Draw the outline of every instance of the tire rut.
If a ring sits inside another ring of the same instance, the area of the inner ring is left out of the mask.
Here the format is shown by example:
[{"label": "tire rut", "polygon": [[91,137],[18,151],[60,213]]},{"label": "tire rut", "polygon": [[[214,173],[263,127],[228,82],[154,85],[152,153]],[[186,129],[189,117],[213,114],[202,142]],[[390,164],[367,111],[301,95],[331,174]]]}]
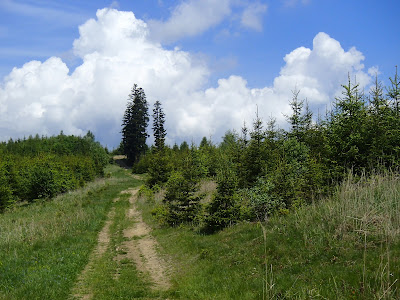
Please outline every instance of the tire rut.
[{"label": "tire rut", "polygon": [[[127,259],[133,263],[139,272],[145,274],[146,278],[150,278],[151,284],[151,288],[155,290],[166,290],[172,287],[167,276],[167,266],[165,262],[159,255],[157,251],[159,247],[158,243],[151,234],[151,228],[143,221],[141,213],[137,209],[136,204],[138,188],[131,188],[120,193],[125,193],[130,194],[129,200],[130,206],[126,213],[126,218],[133,221],[133,225],[123,230],[123,234],[125,241],[121,243],[117,249],[119,253],[113,259],[117,264],[117,268],[113,278],[118,280],[122,261]],[[114,206],[107,215],[107,219],[102,229],[98,235],[97,244],[95,248],[89,256],[89,261],[79,276],[72,292],[73,298],[89,300],[94,298],[90,290],[90,283],[87,282],[88,274],[95,266],[96,261],[104,255],[109,248],[111,239],[110,230],[115,214]],[[117,197],[113,202],[120,201]]]},{"label": "tire rut", "polygon": [[171,286],[167,276],[167,269],[165,261],[157,254],[158,245],[157,241],[151,235],[151,229],[143,220],[140,212],[137,210],[136,205],[137,195],[138,189],[130,189],[124,192],[126,192],[131,194],[129,201],[131,205],[130,209],[127,212],[127,218],[132,220],[135,222],[133,226],[128,228],[123,231],[123,235],[128,240],[121,244],[122,254],[117,255],[116,260],[119,261],[126,258],[133,261],[140,272],[149,275],[152,282],[152,288],[159,290],[166,290]]}]

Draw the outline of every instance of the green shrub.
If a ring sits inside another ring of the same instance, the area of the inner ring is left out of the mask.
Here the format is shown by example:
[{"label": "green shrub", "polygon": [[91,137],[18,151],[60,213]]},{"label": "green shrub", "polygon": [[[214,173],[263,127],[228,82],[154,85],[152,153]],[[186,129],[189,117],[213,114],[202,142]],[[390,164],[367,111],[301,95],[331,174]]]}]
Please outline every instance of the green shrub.
[{"label": "green shrub", "polygon": [[177,171],[172,173],[167,183],[166,188],[166,194],[163,200],[167,207],[170,215],[170,225],[177,225],[184,222],[188,222],[193,221],[198,211],[200,198],[199,196],[195,196],[195,193],[198,188],[197,181],[192,178],[186,178],[182,172]]},{"label": "green shrub", "polygon": [[4,165],[0,165],[0,211],[1,211],[10,204],[13,200],[13,192],[11,187],[8,181],[7,175],[8,175]]},{"label": "green shrub", "polygon": [[158,151],[152,155],[151,156],[151,161],[148,168],[148,174],[149,176],[146,182],[146,184],[152,187],[157,184],[161,185],[167,182],[170,175],[173,167],[169,160],[169,158],[167,157],[165,152]]},{"label": "green shrub", "polygon": [[239,207],[236,205],[234,196],[238,184],[238,180],[236,174],[231,168],[227,167],[219,170],[217,174],[217,192],[209,204],[206,209],[207,213],[205,217],[203,231],[210,233],[220,230],[235,222],[239,219],[240,213]]},{"label": "green shrub", "polygon": [[258,178],[255,186],[249,189],[242,190],[242,195],[244,198],[248,198],[248,201],[253,220],[256,219],[260,221],[264,221],[271,215],[286,208],[284,201],[277,195],[273,193],[274,188],[274,184],[268,180],[264,178]]},{"label": "green shrub", "polygon": [[173,223],[170,212],[168,208],[169,207],[164,204],[163,204],[156,206],[151,212],[151,213],[153,216],[161,226],[164,226],[169,225]]}]

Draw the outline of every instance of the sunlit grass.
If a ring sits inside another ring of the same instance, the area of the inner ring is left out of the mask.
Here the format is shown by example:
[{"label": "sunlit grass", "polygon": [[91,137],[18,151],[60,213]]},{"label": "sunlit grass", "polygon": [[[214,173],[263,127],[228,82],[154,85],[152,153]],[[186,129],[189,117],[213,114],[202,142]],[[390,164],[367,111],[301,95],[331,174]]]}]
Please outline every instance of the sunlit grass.
[{"label": "sunlit grass", "polygon": [[124,189],[135,184],[135,180],[129,176],[121,169],[115,166],[110,166],[105,170],[109,178],[96,180],[95,182],[87,184],[85,188],[62,195],[48,201],[35,203],[25,206],[13,208],[0,215],[0,299],[66,299],[78,275],[87,263],[89,255],[97,241],[97,234],[102,226],[115,197]]},{"label": "sunlit grass", "polygon": [[172,279],[174,283],[174,297],[181,299],[394,299],[400,298],[399,284],[400,272],[400,182],[394,174],[386,174],[356,181],[350,176],[332,197],[310,206],[304,206],[286,216],[273,216],[265,225],[265,242],[260,224],[254,223],[243,223],[233,226],[213,235],[201,235],[189,226],[170,228],[160,226],[151,215],[151,208],[158,203],[153,199],[149,202],[142,198],[140,204],[145,220],[157,228],[154,233],[175,268]]}]

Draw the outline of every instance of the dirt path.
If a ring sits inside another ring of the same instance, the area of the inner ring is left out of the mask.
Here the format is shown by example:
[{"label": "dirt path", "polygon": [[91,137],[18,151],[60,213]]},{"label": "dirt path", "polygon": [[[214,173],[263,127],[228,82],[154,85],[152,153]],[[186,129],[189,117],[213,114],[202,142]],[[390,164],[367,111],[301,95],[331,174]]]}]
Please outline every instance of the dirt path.
[{"label": "dirt path", "polygon": [[131,189],[124,191],[131,194],[130,199],[131,206],[127,213],[127,218],[134,220],[134,225],[124,230],[123,235],[128,240],[120,244],[124,254],[119,254],[115,259],[118,261],[128,258],[134,262],[139,271],[149,275],[153,284],[153,288],[161,290],[166,290],[170,287],[170,283],[167,277],[167,269],[166,264],[162,258],[157,254],[158,243],[151,235],[151,229],[143,220],[140,212],[137,210],[136,205],[137,194],[138,189]]},{"label": "dirt path", "polygon": [[[122,192],[130,195],[129,200],[130,206],[126,213],[126,218],[135,222],[132,226],[123,230],[123,234],[125,241],[120,244],[118,248],[118,254],[113,258],[119,267],[122,261],[127,259],[135,264],[137,269],[144,275],[144,278],[150,278],[152,288],[156,290],[166,290],[171,286],[167,276],[167,266],[165,262],[159,255],[157,251],[158,247],[158,243],[151,234],[151,228],[143,221],[141,213],[137,209],[136,204],[138,188],[134,188]],[[115,212],[113,207],[108,215],[104,226],[99,233],[96,247],[90,256],[88,263],[78,278],[76,285],[73,290],[73,297],[80,299],[94,299],[87,282],[87,275],[95,266],[96,261],[104,255],[109,249],[111,237],[110,232],[110,227],[113,223]],[[119,270],[117,266],[115,273],[114,279],[118,280],[119,276]],[[119,201],[119,197],[113,201]]]}]

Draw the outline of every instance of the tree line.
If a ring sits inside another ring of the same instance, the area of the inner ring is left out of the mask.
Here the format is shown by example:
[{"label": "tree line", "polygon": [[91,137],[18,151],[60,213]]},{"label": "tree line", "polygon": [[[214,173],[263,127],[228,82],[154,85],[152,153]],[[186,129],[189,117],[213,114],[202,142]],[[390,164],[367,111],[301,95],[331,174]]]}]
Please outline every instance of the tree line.
[{"label": "tree line", "polygon": [[31,202],[37,199],[50,198],[56,195],[82,186],[87,182],[104,175],[104,168],[108,162],[108,155],[106,151],[95,139],[93,134],[89,131],[85,137],[67,136],[61,132],[59,136],[47,137],[31,136],[27,138],[7,141],[0,143],[0,211],[13,204],[23,201]]},{"label": "tree line", "polygon": [[[307,99],[299,99],[299,91],[293,91],[290,103],[292,113],[286,117],[289,127],[288,131],[278,128],[275,120],[271,119],[265,123],[256,113],[251,127],[243,126],[241,132],[227,131],[218,146],[204,137],[199,146],[187,142],[171,147],[165,144],[164,114],[160,102],[156,102],[153,112],[153,128],[155,145],[148,148],[144,145],[147,134],[144,129],[136,142],[143,142],[141,149],[137,148],[135,155],[129,153],[131,148],[124,130],[127,130],[130,118],[124,118],[123,143],[124,150],[134,165],[133,172],[148,172],[147,186],[154,190],[165,186],[166,192],[162,205],[153,212],[160,221],[170,225],[176,225],[187,222],[200,226],[203,230],[212,232],[240,220],[262,220],[275,213],[285,214],[299,206],[311,203],[330,193],[344,178],[350,171],[356,176],[398,168],[400,161],[400,81],[396,68],[395,76],[389,78],[390,84],[386,87],[376,78],[373,88],[365,94],[357,83],[348,78],[348,82],[342,86],[342,95],[333,101],[333,108],[323,116],[314,117],[308,106]],[[127,111],[134,111],[135,101],[142,101],[141,106],[136,107],[142,116],[134,121],[142,120],[142,128],[146,128],[149,118],[144,90],[137,94],[135,85],[131,95],[132,102],[128,106]],[[204,204],[201,200],[202,196],[199,192],[199,183],[206,178],[210,178],[217,182],[217,189],[211,201]]]}]

